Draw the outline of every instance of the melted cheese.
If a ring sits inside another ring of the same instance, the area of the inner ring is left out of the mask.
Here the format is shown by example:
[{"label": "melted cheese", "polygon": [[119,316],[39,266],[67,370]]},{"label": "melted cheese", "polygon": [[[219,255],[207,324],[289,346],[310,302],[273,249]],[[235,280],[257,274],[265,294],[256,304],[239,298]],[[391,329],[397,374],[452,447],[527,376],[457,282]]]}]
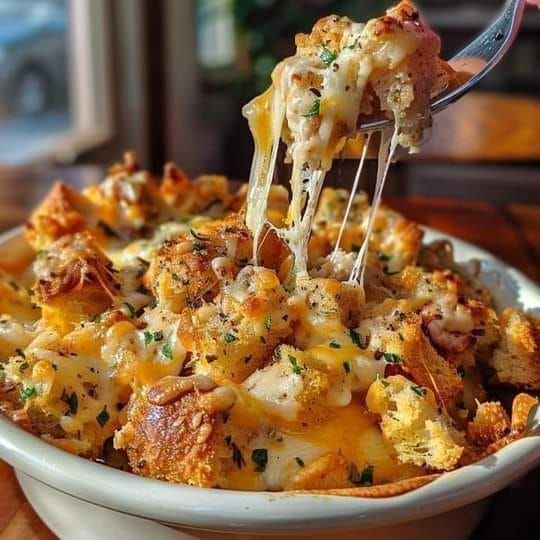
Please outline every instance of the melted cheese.
[{"label": "melted cheese", "polygon": [[[292,195],[287,218],[287,227],[277,232],[287,242],[294,257],[296,275],[302,277],[308,274],[307,248],[313,220],[326,173],[348,139],[357,136],[356,130],[365,92],[370,79],[395,68],[421,45],[416,30],[397,25],[391,32],[381,34],[377,29],[378,20],[370,21],[365,27],[346,20],[338,51],[333,52],[334,57],[324,60],[315,51],[299,49],[296,55],[286,59],[277,66],[272,75],[273,86],[243,109],[248,120],[256,144],[250,175],[246,222],[254,237],[254,260],[256,261],[258,241],[266,220],[268,194],[274,171],[280,136],[287,142],[287,156],[293,162],[290,182]],[[370,237],[388,170],[399,140],[401,111],[397,99],[395,103],[381,103],[382,108],[390,109],[395,119],[395,131],[382,130],[376,188],[363,244],[348,280],[362,284]],[[350,198],[332,258],[336,257],[358,183],[369,144],[370,134],[365,142]]]}]

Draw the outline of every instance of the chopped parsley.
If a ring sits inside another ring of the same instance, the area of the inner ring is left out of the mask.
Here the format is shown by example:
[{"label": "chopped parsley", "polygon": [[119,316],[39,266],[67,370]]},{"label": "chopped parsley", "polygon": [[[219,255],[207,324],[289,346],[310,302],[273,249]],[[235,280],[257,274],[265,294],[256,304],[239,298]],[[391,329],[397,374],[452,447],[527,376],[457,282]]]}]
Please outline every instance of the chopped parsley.
[{"label": "chopped parsley", "polygon": [[269,314],[265,319],[264,325],[268,332],[269,330],[270,332],[272,325],[272,318]]},{"label": "chopped parsley", "polygon": [[103,427],[106,425],[110,418],[110,414],[107,410],[107,406],[105,405],[101,411],[96,417],[96,421],[98,422],[101,427]]},{"label": "chopped parsley", "polygon": [[193,251],[198,252],[200,252],[206,249],[206,247],[204,244],[198,243],[194,243],[193,246]]},{"label": "chopped parsley", "polygon": [[199,240],[204,241],[208,240],[208,237],[202,235],[198,233],[192,228],[190,228],[190,232],[193,237]]},{"label": "chopped parsley", "polygon": [[29,366],[28,362],[24,361],[26,362],[21,363],[19,367],[19,371],[22,372],[24,372]]},{"label": "chopped parsley", "polygon": [[336,51],[332,51],[329,49],[325,47],[323,47],[320,57],[323,63],[327,66],[328,66],[334,61],[337,59],[339,53]]},{"label": "chopped parsley", "polygon": [[96,314],[92,320],[92,322],[97,323],[101,323],[102,321],[102,314]]},{"label": "chopped parsley", "polygon": [[390,353],[383,353],[384,358],[387,363],[401,363],[401,358],[398,354]]},{"label": "chopped parsley", "polygon": [[264,472],[266,468],[268,461],[268,453],[267,449],[263,448],[257,448],[252,451],[251,458],[256,465],[255,472]]},{"label": "chopped parsley", "polygon": [[23,387],[20,391],[20,395],[23,400],[26,400],[37,396],[37,392],[35,388],[36,387],[30,386],[26,387]]},{"label": "chopped parsley", "polygon": [[349,362],[348,361],[344,361],[346,362],[343,362],[343,367],[346,373],[349,374],[351,371],[351,367]]},{"label": "chopped parsley", "polygon": [[75,415],[77,413],[78,407],[78,397],[76,393],[77,392],[72,392],[70,396],[68,394],[65,389],[64,389],[61,396],[61,400],[68,404],[69,408],[69,411],[71,415]]},{"label": "chopped parsley", "polygon": [[293,373],[299,375],[301,374],[301,367],[298,363],[296,357],[292,356],[293,355],[288,355],[289,362],[291,363]]},{"label": "chopped parsley", "polygon": [[128,302],[124,302],[125,306],[127,307],[131,318],[134,318],[136,315],[136,310],[132,304]]},{"label": "chopped parsley", "polygon": [[333,340],[329,343],[329,347],[336,349],[341,348],[341,346],[337,341]]},{"label": "chopped parsley", "polygon": [[390,260],[391,258],[391,256],[381,252],[377,252],[377,256],[379,260],[379,261],[386,262]]},{"label": "chopped parsley", "polygon": [[312,118],[319,115],[320,111],[320,99],[318,98],[313,101],[313,102],[310,108],[307,112],[307,113],[303,115],[305,117]]},{"label": "chopped parsley", "polygon": [[153,341],[154,335],[149,331],[145,331],[144,334],[144,340],[145,346],[147,346]]},{"label": "chopped parsley", "polygon": [[464,378],[466,373],[465,374],[465,370],[463,366],[459,366],[457,369],[457,371],[458,375],[462,378]]},{"label": "chopped parsley", "polygon": [[41,258],[46,257],[48,253],[47,250],[41,249],[36,252],[36,258]]},{"label": "chopped parsley", "polygon": [[230,435],[225,437],[225,441],[232,449],[232,459],[233,461],[239,469],[245,465],[245,461],[240,450],[236,444],[232,441],[232,437]]},{"label": "chopped parsley", "polygon": [[423,397],[426,395],[427,391],[426,389],[420,386],[419,386],[416,385],[411,387],[411,390],[418,395],[418,396]]},{"label": "chopped parsley", "polygon": [[370,465],[366,465],[363,470],[359,472],[355,464],[351,464],[350,469],[349,479],[352,483],[356,485],[369,486],[373,484],[373,474],[374,466]]},{"label": "chopped parsley", "polygon": [[168,342],[163,345],[163,346],[161,350],[162,355],[169,360],[172,360],[173,356],[172,345]]},{"label": "chopped parsley", "polygon": [[366,349],[368,345],[369,340],[368,337],[364,337],[359,334],[359,333],[352,329],[350,329],[349,334],[351,339],[355,345],[362,349]]},{"label": "chopped parsley", "polygon": [[223,337],[226,343],[231,343],[239,339],[233,334],[229,332],[226,332]]},{"label": "chopped parsley", "polygon": [[158,342],[163,340],[163,332],[161,331],[157,331],[153,333],[153,337],[154,341]]},{"label": "chopped parsley", "polygon": [[295,460],[297,464],[301,467],[305,467],[305,464],[303,460],[299,457],[295,457]]},{"label": "chopped parsley", "polygon": [[22,358],[26,358],[25,354],[20,348],[16,348],[15,351],[16,355],[22,357]]}]

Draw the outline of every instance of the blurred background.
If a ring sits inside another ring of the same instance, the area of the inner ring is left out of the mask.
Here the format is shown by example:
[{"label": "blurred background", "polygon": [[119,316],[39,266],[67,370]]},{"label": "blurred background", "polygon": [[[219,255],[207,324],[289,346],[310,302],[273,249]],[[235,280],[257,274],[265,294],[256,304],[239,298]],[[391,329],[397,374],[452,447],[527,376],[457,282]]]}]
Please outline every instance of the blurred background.
[{"label": "blurred background", "polygon": [[[318,17],[332,12],[359,20],[381,14],[391,1],[378,0],[0,0],[0,186],[4,198],[13,202],[0,219],[0,225],[20,221],[19,211],[39,198],[52,178],[59,175],[76,184],[98,179],[107,165],[120,158],[124,149],[135,149],[142,164],[158,172],[166,160],[174,160],[191,174],[221,172],[239,180],[248,176],[252,145],[240,107],[268,86],[270,72],[279,59],[294,52],[293,34],[309,30]],[[528,9],[518,41],[504,62],[483,83],[481,89],[438,117],[420,156],[404,156],[392,170],[386,195],[433,195],[493,202],[540,202],[540,144],[536,135],[540,124],[540,11]],[[448,58],[491,20],[502,4],[501,0],[418,0],[425,18],[442,36],[443,57]],[[354,163],[346,160],[335,164],[332,181],[348,185]]]}]

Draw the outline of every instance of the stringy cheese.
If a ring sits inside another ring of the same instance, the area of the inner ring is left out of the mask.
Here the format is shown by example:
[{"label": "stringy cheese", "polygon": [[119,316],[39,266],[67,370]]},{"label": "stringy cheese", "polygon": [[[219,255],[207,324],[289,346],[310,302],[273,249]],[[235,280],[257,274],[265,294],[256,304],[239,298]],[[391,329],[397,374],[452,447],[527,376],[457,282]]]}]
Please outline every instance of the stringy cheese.
[{"label": "stringy cheese", "polygon": [[[244,111],[254,138],[255,149],[250,176],[246,222],[255,239],[253,257],[256,264],[260,236],[267,222],[266,213],[269,189],[272,181],[280,138],[287,142],[287,158],[292,161],[291,196],[286,227],[276,232],[287,242],[294,257],[294,274],[300,277],[308,275],[307,248],[313,220],[326,173],[348,140],[356,135],[360,115],[373,107],[372,98],[366,91],[369,84],[381,98],[380,107],[394,117],[394,129],[383,129],[380,133],[379,163],[375,191],[364,238],[349,280],[362,286],[369,242],[389,167],[399,142],[406,140],[401,133],[401,120],[404,115],[403,106],[398,97],[393,101],[391,88],[377,86],[379,79],[393,71],[421,46],[424,35],[414,27],[398,22],[399,12],[388,11],[396,24],[389,31],[381,30],[380,26],[391,23],[375,18],[364,26],[339,17],[329,18],[341,36],[336,51],[312,44],[317,32],[330,32],[323,26],[316,25],[311,36],[297,36],[297,54],[281,62],[272,73],[272,87],[244,107]],[[357,187],[371,137],[368,133],[333,256],[334,262]],[[422,127],[430,111],[425,111],[424,118],[419,117],[418,124]],[[437,59],[436,55],[429,66],[434,73]]]}]

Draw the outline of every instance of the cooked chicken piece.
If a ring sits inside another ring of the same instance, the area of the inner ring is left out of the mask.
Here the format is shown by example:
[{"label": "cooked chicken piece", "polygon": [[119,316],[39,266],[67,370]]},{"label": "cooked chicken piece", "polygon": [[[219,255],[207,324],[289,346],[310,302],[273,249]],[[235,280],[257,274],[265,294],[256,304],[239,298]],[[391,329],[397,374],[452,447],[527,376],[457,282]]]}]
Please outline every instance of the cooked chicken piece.
[{"label": "cooked chicken piece", "polygon": [[25,227],[25,237],[36,251],[47,249],[49,245],[63,236],[74,234],[95,226],[97,219],[97,210],[90,200],[70,186],[60,182],[56,182],[44,200],[31,215]]},{"label": "cooked chicken piece", "polygon": [[111,306],[121,286],[117,280],[111,263],[92,237],[87,233],[78,233],[72,236],[64,236],[51,245],[45,254],[37,259],[34,264],[36,279],[34,290],[37,303],[42,307],[42,316],[47,323],[65,332],[83,320],[87,320],[101,313]]}]

